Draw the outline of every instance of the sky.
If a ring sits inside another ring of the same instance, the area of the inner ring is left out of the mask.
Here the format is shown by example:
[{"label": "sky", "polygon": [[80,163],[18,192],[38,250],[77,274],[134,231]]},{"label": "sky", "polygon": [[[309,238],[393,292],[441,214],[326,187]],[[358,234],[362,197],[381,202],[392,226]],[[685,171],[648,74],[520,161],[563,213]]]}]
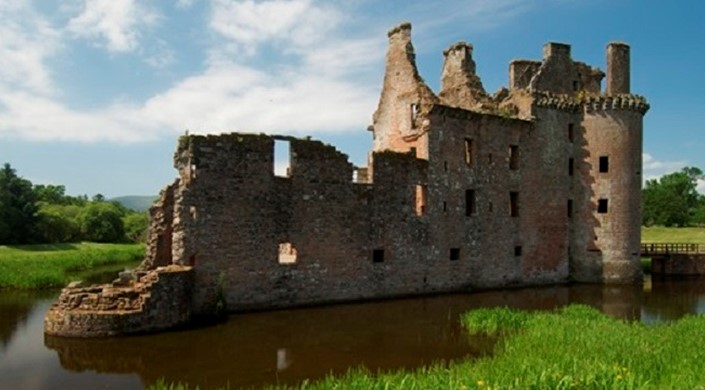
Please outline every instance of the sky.
[{"label": "sky", "polygon": [[613,40],[631,44],[632,92],[646,97],[652,105],[644,120],[644,177],[655,178],[691,165],[705,169],[705,2],[686,0],[664,1],[624,0],[261,0],[0,0],[0,163],[10,163],[18,174],[37,184],[65,185],[68,195],[155,195],[178,176],[171,163],[178,137],[184,133],[215,134],[232,131],[309,136],[337,146],[355,165],[365,165],[372,138],[368,131],[381,89],[388,30],[404,21],[410,21],[419,71],[432,89],[438,93],[443,50],[459,40],[473,43],[477,71],[489,93],[508,84],[508,63],[513,59],[540,59],[544,42],[571,43],[573,59],[605,69],[605,46]]}]

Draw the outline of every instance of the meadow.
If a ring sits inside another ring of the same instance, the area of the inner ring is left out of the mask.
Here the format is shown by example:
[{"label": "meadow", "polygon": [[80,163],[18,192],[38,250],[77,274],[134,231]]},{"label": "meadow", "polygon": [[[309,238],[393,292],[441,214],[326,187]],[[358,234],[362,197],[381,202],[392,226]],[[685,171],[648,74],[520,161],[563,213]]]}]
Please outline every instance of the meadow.
[{"label": "meadow", "polygon": [[699,227],[684,227],[680,228],[666,227],[641,227],[642,239],[640,240],[644,243],[698,243],[705,244],[705,228]]},{"label": "meadow", "polygon": [[42,245],[10,246],[0,246],[0,288],[35,289],[63,287],[71,281],[80,279],[83,274],[108,266],[116,266],[124,264],[133,265],[143,258],[145,249],[144,244],[103,244],[83,242],[83,243]]}]

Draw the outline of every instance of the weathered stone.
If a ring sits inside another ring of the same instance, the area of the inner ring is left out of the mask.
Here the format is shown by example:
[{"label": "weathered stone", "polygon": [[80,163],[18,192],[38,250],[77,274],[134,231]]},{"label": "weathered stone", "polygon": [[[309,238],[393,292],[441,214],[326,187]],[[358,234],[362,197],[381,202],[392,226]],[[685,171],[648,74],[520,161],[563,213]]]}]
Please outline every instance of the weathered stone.
[{"label": "weathered stone", "polygon": [[[162,329],[186,321],[191,314],[209,314],[497,287],[559,283],[571,281],[620,283],[640,281],[640,195],[643,115],[649,108],[645,98],[625,93],[625,83],[617,80],[610,96],[600,94],[602,71],[571,59],[569,45],[546,44],[542,61],[514,61],[511,67],[511,88],[489,99],[475,70],[469,43],[449,48],[443,74],[444,88],[440,100],[421,79],[416,67],[409,23],[390,30],[383,89],[371,128],[374,140],[367,167],[355,167],[335,147],[307,138],[258,134],[186,135],[180,138],[173,162],[180,178],[164,189],[150,212],[151,218],[146,258],[128,285],[65,289],[47,316],[46,333],[79,336],[90,336]],[[290,143],[289,169],[283,177],[274,174],[274,141]],[[621,50],[617,67],[628,63]],[[619,70],[621,81],[629,71]]]}]

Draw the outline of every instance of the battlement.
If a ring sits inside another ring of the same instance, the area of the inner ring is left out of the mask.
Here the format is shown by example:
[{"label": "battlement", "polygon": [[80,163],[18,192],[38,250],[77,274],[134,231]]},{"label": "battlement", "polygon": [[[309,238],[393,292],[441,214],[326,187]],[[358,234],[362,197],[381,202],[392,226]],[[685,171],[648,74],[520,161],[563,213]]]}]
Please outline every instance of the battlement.
[{"label": "battlement", "polygon": [[643,115],[649,110],[650,106],[646,99],[642,95],[623,94],[619,95],[605,96],[587,96],[581,99],[587,112],[606,111],[616,111],[620,110],[625,111],[632,111],[637,112]]}]

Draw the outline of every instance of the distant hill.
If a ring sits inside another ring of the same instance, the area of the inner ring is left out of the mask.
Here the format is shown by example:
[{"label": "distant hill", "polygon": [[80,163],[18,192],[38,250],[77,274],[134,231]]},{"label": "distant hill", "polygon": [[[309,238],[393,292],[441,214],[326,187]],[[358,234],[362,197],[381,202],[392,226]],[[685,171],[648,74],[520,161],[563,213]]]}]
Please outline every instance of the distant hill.
[{"label": "distant hill", "polygon": [[125,207],[132,210],[140,212],[147,211],[152,204],[158,199],[158,196],[122,196],[114,198],[108,200],[113,201],[117,201]]}]

